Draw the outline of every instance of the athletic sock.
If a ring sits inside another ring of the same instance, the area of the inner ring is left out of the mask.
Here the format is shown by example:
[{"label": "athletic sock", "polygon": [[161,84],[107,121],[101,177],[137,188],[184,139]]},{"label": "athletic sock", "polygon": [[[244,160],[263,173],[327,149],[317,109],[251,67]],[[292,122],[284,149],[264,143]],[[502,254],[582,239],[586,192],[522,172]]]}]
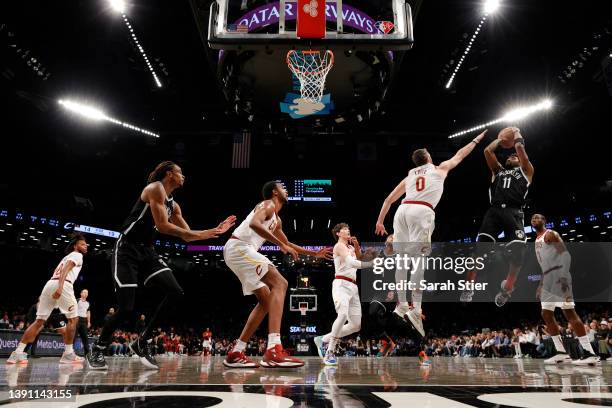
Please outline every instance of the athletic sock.
[{"label": "athletic sock", "polygon": [[280,333],[269,333],[268,338],[267,348],[268,350],[273,348],[277,345],[280,345],[281,343]]},{"label": "athletic sock", "polygon": [[247,342],[242,341],[239,339],[237,339],[232,351],[235,352],[241,352],[245,350],[247,344],[245,343]]},{"label": "athletic sock", "polygon": [[336,337],[332,337],[330,341],[326,351],[326,355],[330,355],[335,353],[336,346],[339,339]]},{"label": "athletic sock", "polygon": [[421,308],[422,298],[422,292],[418,291],[413,291],[412,294],[412,304],[415,311],[420,314],[422,310]]},{"label": "athletic sock", "polygon": [[477,276],[477,272],[474,270],[467,273],[467,281],[475,281]]},{"label": "athletic sock", "polygon": [[64,353],[66,354],[69,354],[74,352],[73,345],[71,344],[67,344],[65,345],[65,349]]},{"label": "athletic sock", "polygon": [[588,336],[587,337],[586,335],[578,338],[580,343],[580,344],[584,350],[592,354],[595,354],[591,344],[588,339]]},{"label": "athletic sock", "polygon": [[25,351],[25,347],[28,345],[24,343],[19,342],[18,346],[15,351],[18,353],[24,353]]},{"label": "athletic sock", "polygon": [[512,276],[508,275],[506,279],[505,286],[504,290],[505,289],[508,292],[514,291],[513,290],[516,279],[516,276]]},{"label": "athletic sock", "polygon": [[551,336],[554,343],[556,349],[558,353],[566,353],[566,350],[562,342],[560,334],[555,336]]}]

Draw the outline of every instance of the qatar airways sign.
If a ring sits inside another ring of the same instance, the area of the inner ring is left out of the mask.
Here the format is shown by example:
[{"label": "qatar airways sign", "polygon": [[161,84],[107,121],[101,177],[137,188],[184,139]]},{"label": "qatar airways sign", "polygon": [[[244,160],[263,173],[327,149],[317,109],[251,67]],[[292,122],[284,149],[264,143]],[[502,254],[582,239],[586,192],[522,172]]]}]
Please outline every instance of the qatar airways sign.
[{"label": "qatar airways sign", "polygon": [[[280,19],[279,12],[280,2],[272,2],[248,12],[235,22],[235,26],[247,26],[249,32],[269,25],[278,24]],[[343,24],[350,27],[367,34],[375,34],[388,33],[388,28],[362,11],[349,5],[342,4]],[[297,16],[297,3],[285,3],[286,12],[285,17],[286,21],[296,20]],[[337,10],[335,5],[327,4],[325,8],[326,20],[332,22],[337,21]]]}]

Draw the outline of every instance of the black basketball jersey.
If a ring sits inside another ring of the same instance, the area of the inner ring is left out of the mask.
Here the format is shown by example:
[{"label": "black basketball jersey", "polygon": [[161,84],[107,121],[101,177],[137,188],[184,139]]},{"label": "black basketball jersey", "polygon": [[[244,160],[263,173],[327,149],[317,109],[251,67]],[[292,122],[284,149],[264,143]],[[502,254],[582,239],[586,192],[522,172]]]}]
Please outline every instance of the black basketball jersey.
[{"label": "black basketball jersey", "polygon": [[528,192],[529,182],[520,166],[509,170],[505,169],[497,173],[490,187],[490,201],[492,205],[499,206],[503,206],[513,208],[524,208],[526,197]]},{"label": "black basketball jersey", "polygon": [[[139,243],[148,245],[152,245],[156,232],[155,225],[149,204],[142,201],[139,196],[138,199],[124,223],[121,229],[122,235],[129,241],[133,243]],[[169,219],[173,213],[173,206],[174,202],[172,197],[167,197],[165,201],[165,206]]]}]

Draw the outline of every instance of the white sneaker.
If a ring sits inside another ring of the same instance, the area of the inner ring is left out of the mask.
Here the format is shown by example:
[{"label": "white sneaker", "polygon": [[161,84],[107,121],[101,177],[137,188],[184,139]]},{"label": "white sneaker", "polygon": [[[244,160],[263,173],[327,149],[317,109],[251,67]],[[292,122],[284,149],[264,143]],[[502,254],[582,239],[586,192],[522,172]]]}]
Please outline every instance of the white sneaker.
[{"label": "white sneaker", "polygon": [[16,351],[13,351],[10,355],[6,362],[6,364],[27,364],[28,360],[28,358],[27,353],[23,352],[20,353]]},{"label": "white sneaker", "polygon": [[467,303],[472,302],[473,298],[474,292],[473,290],[465,290],[461,293],[460,298],[460,302],[465,303]]},{"label": "white sneaker", "polygon": [[573,364],[578,365],[589,365],[593,366],[599,364],[600,364],[600,357],[589,352],[585,352],[582,358],[573,361]]},{"label": "white sneaker", "polygon": [[418,312],[414,309],[407,311],[409,312],[405,314],[409,320],[415,328],[421,335],[421,336],[425,337],[425,333],[421,316],[421,313]]},{"label": "white sneaker", "polygon": [[394,310],[394,313],[400,317],[402,319],[404,319],[405,315],[409,312],[410,309],[408,305],[402,306],[398,304]]},{"label": "white sneaker", "polygon": [[323,359],[325,358],[327,344],[323,342],[323,336],[318,336],[313,339],[313,340],[317,348],[318,355]]},{"label": "white sneaker", "polygon": [[84,362],[84,358],[81,357],[77,355],[73,352],[69,353],[64,352],[59,362],[61,364],[80,364]]},{"label": "white sneaker", "polygon": [[568,363],[572,363],[572,359],[571,358],[568,354],[564,353],[558,353],[553,356],[545,360],[544,359],[544,364],[557,364]]}]

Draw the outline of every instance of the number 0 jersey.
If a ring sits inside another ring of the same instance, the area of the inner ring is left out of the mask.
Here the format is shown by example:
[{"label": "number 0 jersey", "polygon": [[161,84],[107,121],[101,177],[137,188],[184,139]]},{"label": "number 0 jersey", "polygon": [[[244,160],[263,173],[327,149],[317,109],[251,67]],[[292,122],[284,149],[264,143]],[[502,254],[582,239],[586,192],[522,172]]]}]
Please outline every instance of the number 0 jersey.
[{"label": "number 0 jersey", "polygon": [[496,174],[490,188],[490,203],[495,206],[505,208],[505,207],[521,209],[524,207],[527,194],[530,183],[520,166],[512,169],[504,169]]},{"label": "number 0 jersey", "polygon": [[429,203],[434,209],[442,197],[444,186],[444,182],[445,178],[441,172],[437,170],[435,165],[429,163],[427,164],[410,170],[408,176],[405,180],[406,192],[405,200],[410,201],[417,201]]}]

